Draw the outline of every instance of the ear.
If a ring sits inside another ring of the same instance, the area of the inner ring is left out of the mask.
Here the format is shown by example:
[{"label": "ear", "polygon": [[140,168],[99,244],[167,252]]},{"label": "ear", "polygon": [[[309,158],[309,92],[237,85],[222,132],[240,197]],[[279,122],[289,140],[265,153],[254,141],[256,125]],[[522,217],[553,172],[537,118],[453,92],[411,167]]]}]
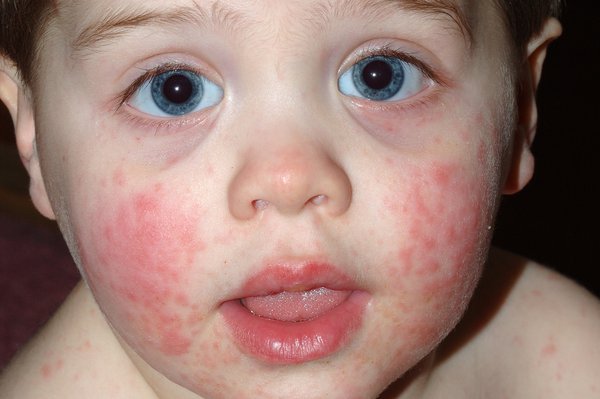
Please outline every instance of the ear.
[{"label": "ear", "polygon": [[529,41],[526,48],[527,57],[520,66],[519,77],[518,108],[519,118],[514,134],[513,148],[506,181],[503,190],[503,194],[513,194],[521,190],[532,179],[534,168],[534,159],[531,149],[537,127],[537,117],[536,93],[541,78],[543,65],[549,44],[561,35],[562,29],[560,22],[554,18],[549,18],[545,22],[540,32]]},{"label": "ear", "polygon": [[39,159],[36,147],[35,121],[34,119],[33,104],[26,85],[22,83],[16,67],[10,60],[0,56],[0,99],[6,106],[11,116],[14,125],[18,150],[22,161],[30,176],[30,195],[35,206],[41,214],[51,219],[55,218],[44,183],[40,167]]}]

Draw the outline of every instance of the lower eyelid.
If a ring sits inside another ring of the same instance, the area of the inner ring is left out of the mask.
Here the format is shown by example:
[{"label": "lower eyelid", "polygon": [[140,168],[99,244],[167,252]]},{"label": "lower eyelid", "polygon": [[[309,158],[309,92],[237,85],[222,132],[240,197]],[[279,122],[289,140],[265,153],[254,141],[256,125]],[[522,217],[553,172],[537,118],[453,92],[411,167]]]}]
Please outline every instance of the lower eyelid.
[{"label": "lower eyelid", "polygon": [[431,85],[410,98],[406,100],[396,101],[372,101],[364,98],[356,97],[346,96],[348,106],[357,112],[366,113],[373,115],[380,113],[387,117],[391,115],[395,118],[403,118],[402,114],[408,113],[412,115],[413,112],[429,109],[436,103],[440,101],[440,97],[443,91],[441,86]]},{"label": "lower eyelid", "polygon": [[127,105],[127,106],[118,110],[118,114],[124,119],[126,123],[136,129],[140,129],[144,131],[151,131],[155,133],[167,134],[170,132],[179,132],[203,124],[210,116],[210,111],[212,108],[205,109],[182,117],[169,117],[165,118],[155,117],[147,114],[143,114],[138,110]]}]

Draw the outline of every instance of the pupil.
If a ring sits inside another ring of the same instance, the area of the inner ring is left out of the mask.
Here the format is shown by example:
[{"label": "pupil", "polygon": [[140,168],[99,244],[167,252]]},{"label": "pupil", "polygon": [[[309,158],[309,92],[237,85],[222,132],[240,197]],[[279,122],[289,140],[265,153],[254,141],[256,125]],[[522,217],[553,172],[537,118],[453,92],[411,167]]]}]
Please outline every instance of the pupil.
[{"label": "pupil", "polygon": [[391,84],[393,76],[393,71],[391,66],[389,63],[379,60],[375,60],[368,63],[364,68],[362,74],[362,78],[364,82],[369,88],[378,90],[385,88]]},{"label": "pupil", "polygon": [[162,91],[165,98],[172,103],[181,104],[189,100],[193,92],[193,86],[189,79],[185,76],[180,74],[176,74],[169,77],[164,83]]}]

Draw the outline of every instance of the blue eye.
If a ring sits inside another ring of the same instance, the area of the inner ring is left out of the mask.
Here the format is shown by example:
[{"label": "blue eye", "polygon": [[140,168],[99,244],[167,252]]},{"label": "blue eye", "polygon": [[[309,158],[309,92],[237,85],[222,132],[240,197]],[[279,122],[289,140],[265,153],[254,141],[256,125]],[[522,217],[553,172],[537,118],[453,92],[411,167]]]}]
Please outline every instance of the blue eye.
[{"label": "blue eye", "polygon": [[129,104],[143,112],[154,116],[167,117],[180,116],[206,108],[219,103],[223,96],[223,89],[201,75],[191,71],[182,69],[176,69],[161,73],[141,85],[129,100]]},{"label": "blue eye", "polygon": [[378,55],[365,58],[355,64],[340,76],[338,83],[338,87],[341,93],[349,96],[365,98],[374,101],[399,101],[418,93],[427,85],[427,79],[418,67],[396,57]]}]

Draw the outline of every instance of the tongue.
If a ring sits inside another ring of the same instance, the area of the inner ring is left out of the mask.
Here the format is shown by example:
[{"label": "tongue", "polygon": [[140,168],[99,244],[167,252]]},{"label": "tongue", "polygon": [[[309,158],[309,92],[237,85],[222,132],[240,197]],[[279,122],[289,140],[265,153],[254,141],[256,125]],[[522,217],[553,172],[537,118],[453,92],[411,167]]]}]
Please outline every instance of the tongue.
[{"label": "tongue", "polygon": [[291,292],[285,291],[275,294],[263,296],[249,297],[242,299],[242,304],[254,314],[258,316],[281,321],[290,322],[294,322],[312,319],[317,317],[336,307],[340,304],[350,295],[350,291],[337,291],[322,287],[306,291]]}]

